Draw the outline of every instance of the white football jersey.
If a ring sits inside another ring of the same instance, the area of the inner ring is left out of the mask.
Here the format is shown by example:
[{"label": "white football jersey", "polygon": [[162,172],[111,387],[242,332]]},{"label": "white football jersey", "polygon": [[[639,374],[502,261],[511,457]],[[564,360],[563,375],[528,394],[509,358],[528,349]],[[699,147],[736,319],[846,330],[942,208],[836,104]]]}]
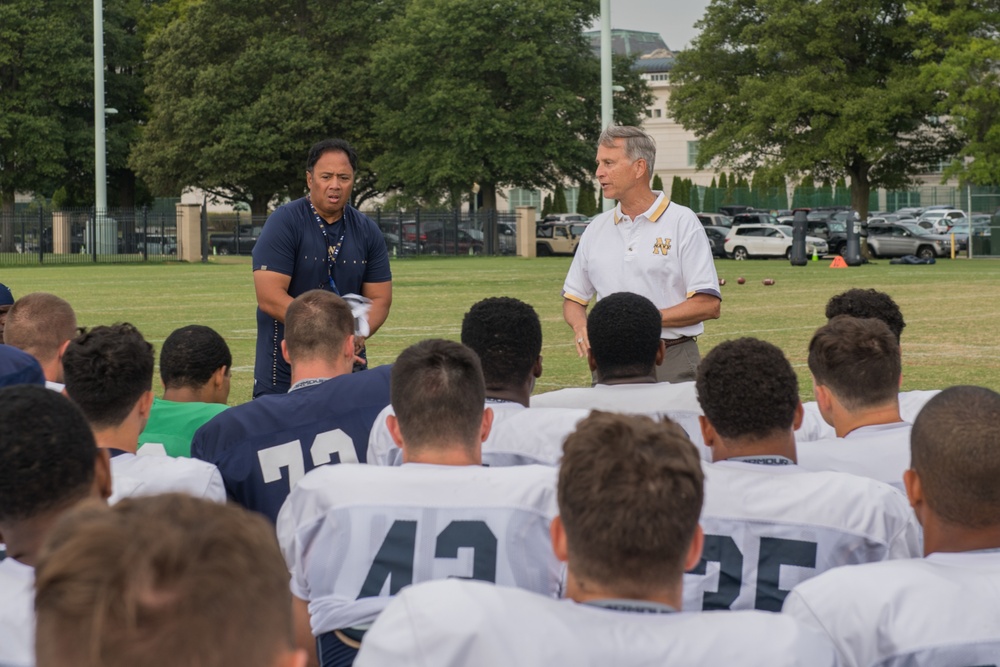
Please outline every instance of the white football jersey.
[{"label": "white football jersey", "polygon": [[[494,420],[490,434],[482,444],[482,459],[485,466],[496,467],[537,464],[546,465],[556,465],[561,458],[563,444],[567,436],[575,430],[579,421],[589,415],[591,411],[562,408],[525,408],[517,403],[515,409],[508,404],[486,404],[494,409]],[[402,451],[391,439],[386,428],[378,436],[373,428],[368,450],[369,464],[398,466],[402,464]],[[384,414],[391,414],[391,406],[379,417],[384,424]]]},{"label": "white football jersey", "polygon": [[903,472],[910,467],[910,435],[913,424],[905,422],[861,427],[849,433],[843,438],[832,438],[796,444],[798,464],[804,469],[818,471],[833,471],[850,473],[884,482],[905,493],[903,482]]},{"label": "white football jersey", "polygon": [[676,383],[649,383],[613,385],[599,384],[592,387],[564,389],[531,396],[531,407],[550,407],[573,408],[631,414],[641,414],[656,419],[667,417],[678,423],[698,449],[703,460],[711,461],[711,452],[704,444],[698,419],[703,413],[698,400],[694,382]]},{"label": "white football jersey", "polygon": [[147,496],[168,493],[183,493],[221,503],[226,503],[226,492],[222,478],[216,466],[196,459],[152,456],[137,456],[128,452],[111,457],[112,495],[109,499],[109,504],[113,504],[126,497]]},{"label": "white football jersey", "polygon": [[[803,403],[804,417],[802,425],[795,433],[797,443],[808,442],[836,437],[835,428],[824,420],[815,401]],[[912,424],[923,407],[934,395],[938,394],[941,390],[914,390],[899,393],[899,407],[902,420]]]},{"label": "white football jersey", "polygon": [[10,558],[0,561],[0,667],[31,667],[34,663],[34,628],[35,624],[34,605],[34,569]]},{"label": "white football jersey", "polygon": [[[370,465],[384,466],[388,465],[397,466],[402,464],[402,452],[393,440],[386,424],[386,417],[395,413],[391,403],[381,411],[373,423],[369,438],[366,462]],[[493,424],[494,428],[509,416],[526,409],[524,405],[511,401],[496,401],[488,400],[485,405],[493,410]]]},{"label": "white football jersey", "polygon": [[684,576],[684,610],[747,609],[778,611],[793,586],[836,566],[922,556],[920,528],[905,498],[891,487],[865,478],[833,472],[807,472],[794,465],[766,465],[728,461],[705,465],[705,501],[700,522],[706,536],[701,563]]},{"label": "white football jersey", "polygon": [[293,490],[277,518],[278,538],[292,577],[292,594],[308,602],[314,636],[338,629],[354,627],[373,621],[396,592],[415,582],[453,577],[477,579],[551,595],[560,593],[562,569],[552,550],[548,527],[558,512],[556,501],[556,470],[545,466],[522,466],[502,468],[405,464],[399,467],[353,466],[325,466],[307,473]]},{"label": "white football jersey", "polygon": [[786,599],[783,611],[805,625],[820,629],[833,641],[844,665],[892,667],[962,667],[1000,664],[1000,551],[934,553],[923,559],[887,562],[833,570],[796,587]]},{"label": "white football jersey", "polygon": [[509,667],[548,667],[558,665],[608,667],[684,665],[691,666],[739,665],[743,667],[836,666],[834,649],[822,635],[781,615],[750,611],[719,613],[637,613],[548,598],[530,592],[472,582],[450,580],[424,583],[405,590],[390,604],[364,638],[355,666],[362,667],[389,665],[396,667]]}]

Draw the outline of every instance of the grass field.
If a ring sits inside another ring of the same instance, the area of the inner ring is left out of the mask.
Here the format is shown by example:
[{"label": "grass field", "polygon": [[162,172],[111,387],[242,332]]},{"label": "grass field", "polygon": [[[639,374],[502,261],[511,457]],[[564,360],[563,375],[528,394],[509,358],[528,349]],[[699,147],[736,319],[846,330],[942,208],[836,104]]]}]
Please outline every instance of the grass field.
[{"label": "grass field", "polygon": [[[782,348],[799,373],[801,396],[812,399],[805,353],[812,332],[824,322],[823,310],[828,297],[852,287],[872,287],[889,292],[900,305],[908,324],[903,335],[904,389],[941,388],[956,384],[977,384],[1000,390],[1000,262],[985,260],[944,260],[933,266],[890,266],[887,261],[851,269],[829,270],[829,261],[811,262],[805,267],[791,267],[786,261],[717,261],[718,274],[726,279],[721,319],[708,323],[700,342],[702,354],[721,341],[747,335],[769,340]],[[83,326],[125,321],[134,323],[157,348],[173,329],[192,323],[209,325],[225,336],[234,354],[232,405],[250,400],[255,337],[255,302],[249,258],[220,258],[206,265],[167,264],[2,268],[0,278],[18,296],[34,291],[54,292],[72,303]],[[406,259],[394,262],[394,301],[389,320],[368,346],[372,365],[389,364],[404,347],[427,337],[459,338],[461,317],[472,303],[491,295],[515,296],[533,305],[543,321],[544,371],[536,392],[590,384],[585,362],[576,357],[569,328],[562,322],[560,290],[570,258],[541,259],[462,257]],[[762,278],[775,278],[775,286],[763,287]],[[744,286],[735,282],[740,274],[748,280]]]}]

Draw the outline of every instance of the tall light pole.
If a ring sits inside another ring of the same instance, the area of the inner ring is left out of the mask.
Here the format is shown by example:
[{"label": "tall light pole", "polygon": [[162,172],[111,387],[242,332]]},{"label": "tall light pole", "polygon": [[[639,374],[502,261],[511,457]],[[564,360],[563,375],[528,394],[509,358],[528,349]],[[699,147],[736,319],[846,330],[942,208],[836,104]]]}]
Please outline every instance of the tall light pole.
[{"label": "tall light pole", "polygon": [[[613,123],[612,56],[611,23],[610,0],[600,0],[601,30],[601,126],[603,130]],[[602,210],[606,211],[612,209],[615,201],[602,197]]]},{"label": "tall light pole", "polygon": [[106,174],[106,140],[105,117],[104,65],[103,42],[103,15],[102,0],[93,0],[94,24],[93,28],[94,46],[94,109],[95,131],[95,219],[99,219],[107,213]]}]

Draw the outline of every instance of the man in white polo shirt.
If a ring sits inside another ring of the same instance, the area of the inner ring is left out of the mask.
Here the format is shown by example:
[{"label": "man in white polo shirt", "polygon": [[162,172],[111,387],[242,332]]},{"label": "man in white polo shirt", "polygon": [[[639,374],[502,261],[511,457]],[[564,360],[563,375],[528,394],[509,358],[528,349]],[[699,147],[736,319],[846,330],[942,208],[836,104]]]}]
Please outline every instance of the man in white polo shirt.
[{"label": "man in white polo shirt", "polygon": [[693,381],[699,358],[696,339],[704,330],[703,321],[720,317],[721,296],[709,242],[700,222],[690,209],[670,201],[664,193],[652,190],[650,184],[656,149],[654,141],[638,127],[609,126],[602,134],[598,143],[596,175],[606,198],[619,200],[618,206],[594,219],[582,237],[563,287],[563,317],[573,330],[578,355],[585,358],[589,349],[586,315],[587,305],[595,296],[599,299],[616,292],[631,292],[643,295],[654,303],[661,313],[662,336],[667,347],[664,363],[657,368],[657,381]]}]

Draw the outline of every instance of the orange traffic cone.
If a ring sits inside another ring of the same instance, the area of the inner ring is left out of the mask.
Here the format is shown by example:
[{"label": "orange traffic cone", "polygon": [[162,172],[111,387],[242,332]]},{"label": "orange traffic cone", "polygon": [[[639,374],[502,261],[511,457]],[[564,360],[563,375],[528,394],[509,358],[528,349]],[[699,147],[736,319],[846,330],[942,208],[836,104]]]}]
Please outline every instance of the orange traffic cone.
[{"label": "orange traffic cone", "polygon": [[829,268],[849,268],[842,256],[838,255],[831,264]]}]

